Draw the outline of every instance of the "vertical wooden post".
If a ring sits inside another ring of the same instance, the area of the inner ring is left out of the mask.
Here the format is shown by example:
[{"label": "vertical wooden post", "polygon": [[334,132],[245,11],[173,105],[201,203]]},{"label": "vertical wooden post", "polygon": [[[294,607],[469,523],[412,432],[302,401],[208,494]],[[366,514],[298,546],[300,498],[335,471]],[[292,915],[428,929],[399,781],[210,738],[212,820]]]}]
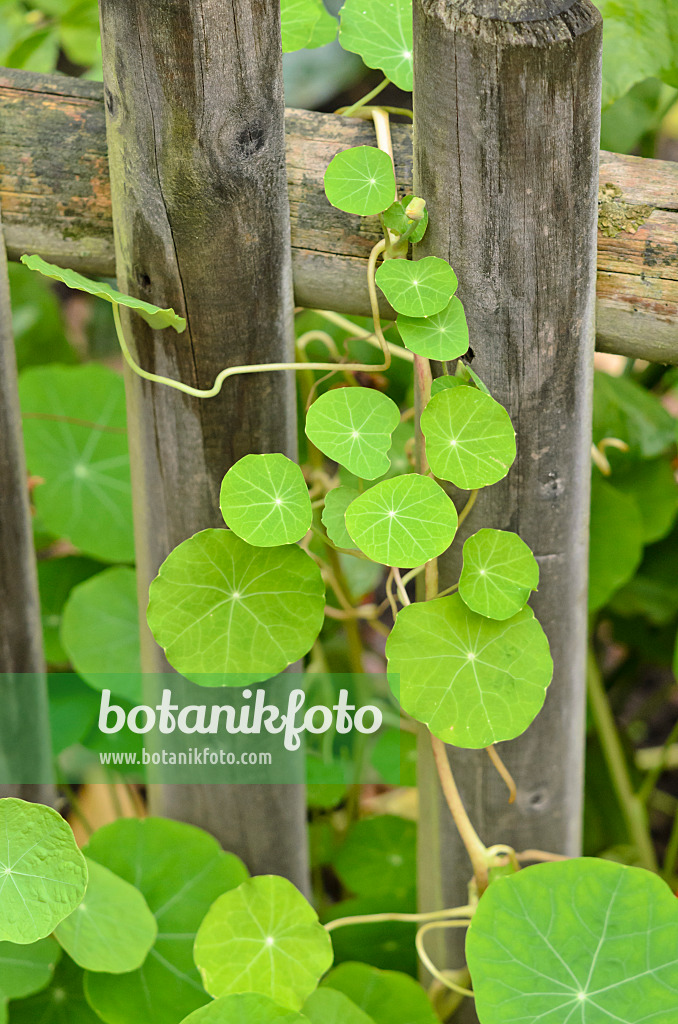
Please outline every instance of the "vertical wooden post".
[{"label": "vertical wooden post", "polygon": [[38,586],[17,386],[17,377],[6,254],[0,218],[0,674],[0,782],[0,796],[20,796],[26,799],[51,801],[53,794],[46,781],[51,775],[51,755]]},{"label": "vertical wooden post", "polygon": [[[549,637],[556,673],[543,711],[525,735],[500,749],[519,787],[515,805],[508,806],[506,790],[482,751],[450,751],[451,762],[469,813],[485,843],[507,842],[519,850],[532,846],[575,855],[580,844],[585,693],[587,538],[590,466],[592,373],[601,62],[601,17],[589,0],[415,0],[415,191],[429,202],[430,226],[420,252],[448,258],[457,272],[470,327],[472,364],[497,400],[507,407],[518,436],[518,458],[507,479],[482,492],[463,529],[463,537],[485,525],[515,531],[534,549],[540,564],[541,582],[532,604]],[[470,867],[441,800],[428,752],[422,766],[421,897],[424,907],[464,903]],[[442,588],[458,579],[459,553],[442,560]],[[446,956],[453,967],[460,958],[459,943],[450,941]]]},{"label": "vertical wooden post", "polygon": [[[172,306],[189,320],[186,334],[156,333],[138,318],[126,320],[126,330],[142,366],[202,388],[211,386],[218,371],[226,365],[290,360],[293,352],[293,301],[284,136],[284,114],[279,4],[255,0],[100,0],[106,112],[119,288],[163,306]],[[145,671],[169,670],[147,629],[144,616],[149,582],[172,547],[202,528],[223,526],[218,503],[220,482],[229,466],[249,451],[296,453],[296,411],[291,374],[243,376],[228,382],[220,397],[200,401],[128,374],[127,385]],[[209,829],[229,849],[241,855],[252,871],[282,873],[303,887],[307,874],[303,787],[279,786],[251,787],[187,786],[166,788],[155,795],[155,809]]]}]

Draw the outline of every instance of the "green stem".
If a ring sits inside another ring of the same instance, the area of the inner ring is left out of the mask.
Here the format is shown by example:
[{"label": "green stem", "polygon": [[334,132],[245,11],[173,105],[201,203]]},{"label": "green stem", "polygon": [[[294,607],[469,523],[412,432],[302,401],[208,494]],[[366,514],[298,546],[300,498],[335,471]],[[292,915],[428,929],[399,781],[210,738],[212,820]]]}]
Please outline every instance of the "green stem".
[{"label": "green stem", "polygon": [[350,117],[367,104],[384,90],[391,82],[387,77],[381,83],[355,103],[349,107],[340,109],[338,112],[345,116]]},{"label": "green stem", "polygon": [[656,766],[649,770],[638,792],[638,798],[643,804],[647,804],[650,797],[654,791],[661,775],[665,771],[670,747],[675,742],[678,737],[678,720],[674,725],[665,742],[662,747],[661,755]]},{"label": "green stem", "polygon": [[587,683],[589,704],[620,809],[624,818],[630,840],[637,849],[641,865],[651,871],[659,871],[649,829],[646,808],[633,789],[626,759],[604,686],[602,677],[594,651],[590,646],[588,654],[587,671]]}]

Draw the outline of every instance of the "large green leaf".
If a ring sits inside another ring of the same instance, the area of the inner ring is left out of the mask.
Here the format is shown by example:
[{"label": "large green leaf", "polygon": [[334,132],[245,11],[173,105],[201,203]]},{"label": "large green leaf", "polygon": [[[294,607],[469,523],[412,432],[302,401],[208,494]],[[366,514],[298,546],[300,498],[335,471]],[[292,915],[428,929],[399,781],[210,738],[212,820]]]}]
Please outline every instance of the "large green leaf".
[{"label": "large green leaf", "polygon": [[328,166],[324,176],[325,193],[330,203],[337,208],[345,212],[362,216],[379,214],[394,201],[396,186],[393,162],[387,153],[372,146],[359,146],[342,151],[335,155]]},{"label": "large green leaf", "polygon": [[139,889],[155,917],[158,925],[157,940],[142,967],[137,971],[117,976],[90,973],[86,977],[86,991],[90,1004],[107,1024],[177,1024],[188,1014],[209,1001],[192,958],[193,942],[200,923],[216,898],[241,883],[248,873],[237,857],[223,851],[213,837],[190,825],[157,818],[121,819],[97,831],[86,849],[87,855]]},{"label": "large green leaf", "polygon": [[108,569],[74,587],[64,609],[61,624],[61,641],[76,672],[95,689],[109,688],[124,699],[137,703],[141,695],[139,623],[135,570],[125,566],[116,566]]},{"label": "large green leaf", "polygon": [[402,90],[411,91],[413,84],[413,49],[412,0],[370,0],[369,4],[361,0],[346,0],[341,10],[340,42],[345,49],[359,54],[368,67],[381,69],[388,78]]},{"label": "large green leaf", "polygon": [[326,455],[360,478],[375,479],[388,471],[390,464],[388,453],[391,446],[391,436],[400,422],[400,414],[398,408],[392,400],[382,393],[373,389],[360,387],[348,387],[328,391],[310,406],[306,419],[306,434],[310,441]]},{"label": "large green leaf", "polygon": [[67,665],[68,656],[61,643],[59,633],[64,605],[73,587],[101,571],[103,567],[101,563],[90,559],[77,556],[60,557],[40,559],[37,566],[40,597],[40,606],[43,629],[43,640],[46,663],[51,666]]},{"label": "large green leaf", "polygon": [[265,875],[250,879],[216,901],[203,921],[196,938],[194,955],[206,988],[215,997],[240,992],[255,992],[268,996],[282,1006],[298,1010],[333,962],[331,940],[311,906],[291,882],[279,876]]},{"label": "large green leaf", "polygon": [[439,1024],[438,1017],[434,1012],[423,988],[410,976],[392,971],[383,971],[365,964],[348,962],[340,965],[327,975],[322,984],[345,994],[377,1024]]},{"label": "large green leaf", "polygon": [[72,289],[79,290],[103,299],[113,304],[122,305],[135,311],[156,330],[172,326],[179,334],[186,329],[186,320],[170,308],[163,309],[143,300],[137,299],[119,292],[106,283],[92,281],[74,270],[62,268],[47,262],[37,255],[23,255],[20,260],[29,268],[63,283]]},{"label": "large green leaf", "polygon": [[50,934],[61,920],[68,916],[83,898],[87,882],[87,869],[84,857],[77,848],[71,828],[53,808],[13,798],[0,799],[0,834],[3,838],[0,848],[0,940],[24,944],[34,943]]},{"label": "large green leaf", "polygon": [[463,567],[459,582],[459,594],[470,609],[482,615],[499,620],[507,619],[520,610],[527,601],[532,591],[537,589],[539,581],[539,566],[530,548],[518,535],[511,532],[484,528],[468,538],[463,546]]},{"label": "large green leaf", "polygon": [[222,997],[193,1012],[182,1024],[309,1024],[307,1017],[296,1011],[280,1006],[267,997],[260,994],[250,993],[242,993]]},{"label": "large green leaf", "polygon": [[523,1024],[606,1024],[610,1022],[675,1024],[678,999],[678,901],[663,881],[648,871],[600,859],[574,859],[566,862],[537,865],[495,881],[483,896],[468,931],[466,949],[481,1024],[503,1024],[518,1020]]},{"label": "large green leaf", "polygon": [[647,544],[660,540],[669,532],[678,512],[678,488],[673,467],[669,459],[665,457],[652,459],[627,460],[615,469],[610,481],[616,489],[630,496],[636,501],[643,523],[643,542]]},{"label": "large green leaf", "polygon": [[268,547],[293,543],[302,539],[310,528],[312,517],[311,503],[303,474],[299,466],[282,454],[251,454],[242,458],[230,468],[223,479],[220,495],[220,506],[226,524],[242,539],[253,545]]},{"label": "large green leaf", "polygon": [[[148,623],[158,643],[165,649],[169,662],[179,671],[200,681],[200,673],[229,674],[249,673],[249,681],[269,679],[309,651],[323,624],[325,592],[319,568],[305,552],[293,545],[265,549],[252,547],[230,531],[210,529],[200,532],[177,547],[164,562],[150,588]],[[216,682],[228,686],[229,680],[221,678]]]},{"label": "large green leaf", "polygon": [[412,473],[378,483],[354,500],[347,509],[345,519],[348,532],[357,546],[374,561],[397,567],[414,567],[440,555],[452,542],[456,531],[458,519],[454,504],[439,485],[429,477]]},{"label": "large green leaf", "polygon": [[[675,421],[661,403],[658,397],[627,376],[614,377],[602,372],[596,372],[594,382],[593,425],[593,440],[597,445],[603,438],[614,437],[626,442],[631,450],[631,455],[641,455],[647,459],[662,454],[676,444]],[[608,454],[612,461],[619,454],[608,449]]]},{"label": "large green leaf", "polygon": [[34,996],[10,1004],[10,1024],[101,1024],[100,1018],[95,1015],[86,1001],[83,986],[83,971],[67,957],[63,956],[57,965],[52,984]]},{"label": "large green leaf", "polygon": [[374,1024],[374,1020],[370,1017],[343,993],[335,989],[327,988],[319,988],[309,997],[304,1006],[304,1014],[312,1024]]},{"label": "large green leaf", "polygon": [[594,611],[602,607],[620,587],[631,579],[641,561],[643,549],[643,522],[637,503],[632,496],[619,491],[594,471],[591,489],[591,508],[589,554],[589,610]]},{"label": "large green leaf", "polygon": [[416,873],[416,824],[409,820],[391,815],[379,815],[358,821],[352,825],[345,840],[332,860],[333,867],[348,890],[359,896],[391,895],[395,900],[402,900],[412,890]]},{"label": "large green leaf", "polygon": [[516,456],[515,432],[505,409],[490,396],[474,388],[462,387],[440,391],[431,399],[421,415],[421,428],[426,440],[426,453],[432,472],[439,478],[450,481],[460,488],[473,489],[490,485],[505,477]]},{"label": "large green leaf", "polygon": [[281,7],[282,50],[286,53],[305,48],[324,45],[336,38],[337,22],[329,13],[321,0],[282,0]]},{"label": "large green leaf", "polygon": [[399,676],[399,699],[404,710],[423,723],[443,741],[461,747],[479,748],[517,737],[529,726],[542,707],[553,670],[547,638],[528,606],[509,619],[501,622],[486,618],[468,610],[458,593],[437,600],[409,605],[400,611],[386,645],[389,672]]},{"label": "large green leaf", "polygon": [[353,548],[354,544],[346,528],[345,521],[345,512],[353,500],[358,497],[360,492],[356,489],[346,486],[340,486],[329,491],[326,495],[322,515],[322,521],[325,526],[329,539],[338,547],[348,549]]},{"label": "large green leaf", "polygon": [[678,87],[678,37],[673,0],[599,0],[597,5],[603,16],[603,107],[607,106],[626,93],[634,84],[648,78],[659,78],[670,86]]},{"label": "large green leaf", "polygon": [[[360,959],[360,961],[385,970],[397,970],[417,976],[418,960],[415,947],[416,926],[413,922],[384,920],[338,928],[331,933],[336,964]],[[324,910],[324,924],[338,918],[367,915],[400,913],[413,914],[417,912],[415,876],[412,876],[412,885],[407,895],[401,899],[395,899],[392,894],[375,897],[368,896],[348,899],[332,904]]]},{"label": "large green leaf", "polygon": [[0,942],[0,1024],[7,1024],[7,1004],[8,1000],[23,999],[43,989],[49,984],[60,956],[59,945],[51,938],[45,938],[31,945],[20,945],[10,942]]},{"label": "large green leaf", "polygon": [[457,287],[457,278],[451,266],[445,260],[432,256],[415,261],[396,259],[385,260],[378,268],[376,274],[376,282],[397,313],[412,317],[420,318],[438,313],[447,307]]},{"label": "large green leaf", "polygon": [[142,965],[156,939],[158,930],[156,920],[138,889],[95,861],[88,860],[89,876],[87,890],[84,899],[71,915],[59,924],[55,931],[55,937],[72,959],[85,970],[121,974],[135,970]]},{"label": "large green leaf", "polygon": [[453,296],[445,308],[432,316],[424,317],[411,317],[399,315],[397,319],[397,326],[402,339],[407,348],[416,354],[426,358],[442,361],[453,360],[465,354],[469,346],[469,331],[463,306],[458,296]]},{"label": "large green leaf", "polygon": [[19,385],[27,463],[30,472],[44,480],[33,492],[34,503],[46,530],[55,536],[68,538],[82,552],[107,561],[132,561],[134,557],[131,490],[126,429],[125,396],[122,377],[101,365],[91,363],[83,366],[67,367],[55,365],[28,369],[20,377]]}]

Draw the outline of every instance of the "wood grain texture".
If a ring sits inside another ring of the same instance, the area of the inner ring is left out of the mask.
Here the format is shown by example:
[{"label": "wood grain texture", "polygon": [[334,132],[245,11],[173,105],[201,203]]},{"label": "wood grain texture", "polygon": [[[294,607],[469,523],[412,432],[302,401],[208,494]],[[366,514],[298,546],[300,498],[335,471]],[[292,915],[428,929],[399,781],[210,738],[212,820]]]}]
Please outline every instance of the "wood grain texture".
[{"label": "wood grain texture", "polygon": [[6,257],[0,217],[0,708],[0,796],[21,796],[27,799],[51,800],[51,788],[32,784],[46,782],[51,776],[51,757],[40,609],[27,475],[22,436]]},{"label": "wood grain texture", "polygon": [[[115,275],[103,94],[99,83],[0,69],[0,198],[4,208],[9,255],[16,260],[24,252],[39,252],[45,259],[89,273]],[[678,163],[601,153],[600,184],[621,189],[613,204],[650,205],[651,213],[638,229],[632,224],[615,236],[598,233],[597,348],[675,364],[678,360]],[[375,141],[370,124],[330,115],[288,109],[286,117],[287,169],[291,211],[292,258],[296,302],[300,305],[366,314],[370,311],[364,275],[369,250],[380,234],[377,220],[356,218],[333,209],[324,198],[322,179],[329,160],[340,149]],[[398,176],[403,194],[412,186],[411,128],[393,125]]]},{"label": "wood grain texture", "polygon": [[[225,364],[291,360],[293,352],[293,298],[285,156],[279,6],[250,0],[101,0],[105,98],[118,282],[120,289],[163,306],[172,306],[188,320],[186,333],[155,332],[138,318],[126,321],[126,330],[141,365],[204,389]],[[219,510],[219,487],[227,468],[249,451],[296,454],[296,408],[292,375],[279,373],[236,378],[219,397],[201,401],[127,375],[127,392],[141,608],[146,608],[148,585],[169,551],[201,528],[224,526]],[[154,798],[155,809],[209,829],[229,849],[241,855],[254,873],[279,872],[305,889],[308,874],[304,793],[302,787],[187,786],[163,788]],[[168,666],[142,621],[144,667],[151,671],[167,671]],[[172,693],[181,700],[181,684],[177,676]]]},{"label": "wood grain texture", "polygon": [[[427,198],[432,217],[420,254],[448,258],[457,272],[470,328],[473,365],[493,394],[508,410],[517,433],[518,457],[506,480],[481,491],[452,551],[441,559],[441,587],[458,579],[462,539],[484,526],[516,531],[534,550],[541,568],[540,587],[531,603],[550,640],[556,670],[544,710],[524,735],[499,749],[518,785],[516,804],[508,806],[506,788],[483,751],[450,750],[450,758],[463,799],[483,841],[576,854],[580,844],[584,729],[588,520],[601,60],[601,17],[588,0],[579,0],[555,19],[518,25],[461,14],[446,0],[415,0],[415,189]],[[442,798],[427,744],[422,744],[420,847],[420,896],[424,908],[463,904],[471,868]],[[445,952],[441,932],[439,962],[456,965],[464,954],[455,935]]]}]

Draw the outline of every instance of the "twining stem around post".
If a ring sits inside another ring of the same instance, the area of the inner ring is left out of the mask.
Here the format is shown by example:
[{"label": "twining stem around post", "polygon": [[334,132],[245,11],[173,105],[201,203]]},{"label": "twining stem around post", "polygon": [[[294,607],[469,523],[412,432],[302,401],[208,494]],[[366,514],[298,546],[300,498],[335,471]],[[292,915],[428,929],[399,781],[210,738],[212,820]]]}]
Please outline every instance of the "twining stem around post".
[{"label": "twining stem around post", "polygon": [[438,738],[432,735],[431,740],[435,762],[445,798],[471,862],[479,896],[485,891],[489,883],[487,850],[477,834],[469,818],[458,791],[448,759],[446,745]]}]

